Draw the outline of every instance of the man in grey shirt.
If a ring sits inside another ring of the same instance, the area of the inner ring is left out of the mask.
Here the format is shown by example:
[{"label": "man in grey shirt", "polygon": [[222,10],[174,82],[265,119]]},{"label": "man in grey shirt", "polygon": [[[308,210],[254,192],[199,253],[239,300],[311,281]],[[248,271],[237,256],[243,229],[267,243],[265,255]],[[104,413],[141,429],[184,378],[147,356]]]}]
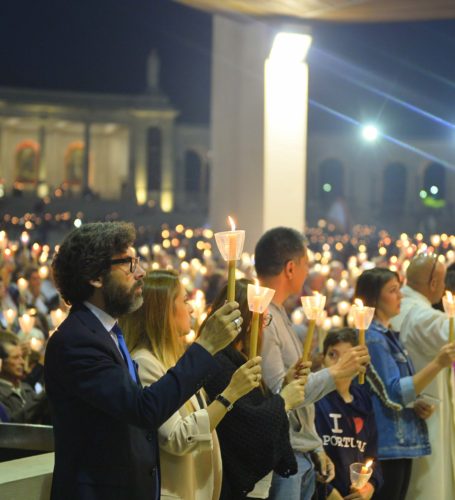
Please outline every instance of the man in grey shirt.
[{"label": "man in grey shirt", "polygon": [[[277,227],[266,232],[257,243],[255,251],[255,266],[261,285],[274,289],[276,293],[269,308],[274,320],[264,329],[262,344],[263,379],[273,392],[278,393],[285,384],[300,376],[306,364],[300,362],[302,355],[302,345],[283,306],[284,301],[294,294],[300,294],[303,284],[308,273],[308,259],[303,235],[294,229],[282,227]],[[333,366],[310,375],[306,384],[304,405],[289,413],[291,443],[295,452],[298,465],[298,473],[288,478],[283,478],[274,474],[269,500],[310,500],[314,493],[316,475],[310,453],[315,452],[321,465],[321,472],[326,482],[332,481],[335,472],[333,465],[324,452],[321,441],[315,430],[314,419],[314,403],[335,389],[334,379],[348,377],[365,371],[365,366],[369,361],[367,349],[361,345],[353,348]]]}]

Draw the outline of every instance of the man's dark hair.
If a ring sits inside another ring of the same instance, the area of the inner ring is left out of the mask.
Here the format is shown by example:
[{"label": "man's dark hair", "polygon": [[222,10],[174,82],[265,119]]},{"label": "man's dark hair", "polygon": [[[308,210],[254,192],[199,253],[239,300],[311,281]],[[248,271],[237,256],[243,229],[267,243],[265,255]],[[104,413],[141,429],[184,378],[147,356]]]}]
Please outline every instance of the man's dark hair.
[{"label": "man's dark hair", "polygon": [[358,338],[356,330],[348,327],[344,327],[342,328],[334,328],[329,331],[326,336],[323,343],[323,355],[325,356],[327,353],[329,348],[333,346],[343,342],[351,344],[354,348],[358,343]]},{"label": "man's dark hair", "polygon": [[385,284],[392,279],[395,278],[400,281],[399,276],[397,273],[386,268],[377,267],[365,271],[360,275],[357,281],[355,291],[355,297],[361,299],[365,306],[376,307],[380,296],[381,291]]},{"label": "man's dark hair", "polygon": [[105,276],[110,269],[111,265],[110,261],[114,255],[124,252],[134,242],[136,234],[133,224],[124,222],[98,222],[83,225],[67,235],[53,259],[52,268],[56,284],[64,300],[71,304],[80,303],[89,298],[93,292],[93,286],[88,282]]},{"label": "man's dark hair", "polygon": [[269,277],[276,276],[281,273],[287,263],[288,262],[304,255],[306,250],[305,245],[305,239],[302,233],[294,229],[285,227],[276,227],[263,234],[256,245],[255,252],[255,265],[258,276],[263,277]]}]

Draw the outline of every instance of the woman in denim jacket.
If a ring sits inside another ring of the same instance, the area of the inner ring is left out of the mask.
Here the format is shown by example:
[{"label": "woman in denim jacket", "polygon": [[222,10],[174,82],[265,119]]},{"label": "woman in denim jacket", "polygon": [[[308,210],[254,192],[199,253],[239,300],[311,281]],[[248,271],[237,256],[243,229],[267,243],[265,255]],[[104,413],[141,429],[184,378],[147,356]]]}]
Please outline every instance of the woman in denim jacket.
[{"label": "woman in denim jacket", "polygon": [[443,368],[450,366],[455,358],[455,344],[446,344],[433,361],[416,373],[406,350],[400,341],[398,332],[392,331],[389,326],[391,318],[400,312],[401,293],[398,273],[382,268],[375,268],[363,272],[357,282],[355,296],[361,299],[366,306],[375,307],[375,317],[366,334],[366,340],[371,358],[370,369],[375,376],[367,377],[372,396],[378,431],[378,455],[382,466],[384,483],[380,491],[376,493],[375,499],[383,500],[400,500],[405,498],[409,483],[413,458],[428,455],[431,451],[425,419],[431,416],[434,406],[418,396]]}]

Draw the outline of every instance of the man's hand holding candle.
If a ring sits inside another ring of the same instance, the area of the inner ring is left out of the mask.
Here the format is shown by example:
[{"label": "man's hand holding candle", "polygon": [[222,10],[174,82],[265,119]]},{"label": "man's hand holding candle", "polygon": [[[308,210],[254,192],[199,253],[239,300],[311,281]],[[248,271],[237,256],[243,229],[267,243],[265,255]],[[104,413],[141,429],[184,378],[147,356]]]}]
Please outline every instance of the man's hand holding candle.
[{"label": "man's hand holding candle", "polygon": [[237,302],[228,302],[217,310],[207,321],[205,325],[202,329],[199,338],[195,341],[206,349],[209,353],[213,355],[227,346],[234,340],[240,331],[240,326],[243,321],[241,314],[238,308],[239,306]]}]

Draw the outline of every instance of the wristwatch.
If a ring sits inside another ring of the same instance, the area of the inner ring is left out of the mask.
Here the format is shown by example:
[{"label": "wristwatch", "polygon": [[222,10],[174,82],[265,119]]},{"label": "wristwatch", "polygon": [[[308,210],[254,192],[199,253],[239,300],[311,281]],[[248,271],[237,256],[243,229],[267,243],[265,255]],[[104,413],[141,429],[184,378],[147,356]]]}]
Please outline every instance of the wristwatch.
[{"label": "wristwatch", "polygon": [[215,400],[220,402],[222,405],[226,407],[227,411],[230,411],[233,407],[233,403],[230,402],[230,401],[220,394],[216,396]]}]

